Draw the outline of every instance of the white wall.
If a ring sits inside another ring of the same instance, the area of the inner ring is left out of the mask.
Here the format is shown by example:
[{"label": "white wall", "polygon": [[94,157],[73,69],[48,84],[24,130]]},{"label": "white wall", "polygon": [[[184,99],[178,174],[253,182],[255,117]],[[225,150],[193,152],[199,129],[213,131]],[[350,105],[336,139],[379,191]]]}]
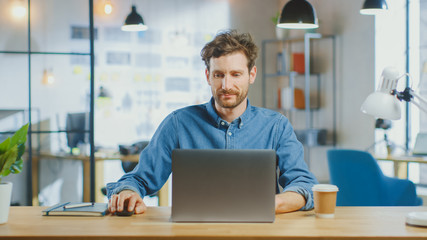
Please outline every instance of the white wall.
[{"label": "white wall", "polygon": [[[359,12],[364,0],[309,0],[316,10],[320,24],[318,32],[327,35],[331,34],[336,36],[337,42],[337,139],[337,148],[367,149],[374,141],[374,119],[360,112],[360,107],[365,99],[375,88],[375,24],[373,16],[363,16]],[[231,26],[252,33],[259,47],[261,47],[261,40],[275,38],[274,27],[271,21],[271,17],[281,10],[287,1],[281,0],[276,1],[240,0],[238,1],[230,1],[231,7]],[[327,167],[326,150],[329,148],[315,148],[310,151],[311,159],[310,163],[311,169],[319,180],[325,182],[329,181],[329,175]],[[258,70],[257,82],[253,85],[249,96],[252,104],[261,106],[261,68],[270,66],[261,66],[260,56],[257,62]],[[297,36],[305,33],[300,30],[291,30],[290,36]],[[329,85],[322,94],[331,94]],[[271,93],[275,93],[274,87],[267,90]],[[329,71],[332,66],[328,65],[325,71]],[[268,97],[273,98],[270,93]]]},{"label": "white wall", "polygon": [[374,28],[374,17],[361,15],[359,11],[363,3],[362,0],[355,1],[329,0],[315,1],[319,19],[326,29],[320,31],[335,34],[338,38],[338,126],[338,147],[349,148],[363,149],[371,144],[374,139],[373,132],[375,120],[359,111],[360,107],[367,95],[375,89],[374,75],[375,71]]},{"label": "white wall", "polygon": [[[427,1],[420,1],[420,12],[419,14],[422,20],[420,23],[420,40],[419,38],[420,46],[419,50],[420,54],[420,78],[421,76],[420,83],[420,92],[424,99],[427,99],[427,43],[426,45],[427,39]],[[421,113],[420,120],[421,124],[420,125],[420,132],[427,132],[427,113]]]},{"label": "white wall", "polygon": [[[384,68],[390,66],[397,68],[402,75],[406,72],[406,0],[396,0],[389,3],[389,11],[385,14],[379,15],[376,19],[376,25],[375,29],[376,35],[375,43],[376,59],[376,72],[375,70],[376,87],[380,84],[381,75]],[[406,140],[405,133],[406,129],[405,112],[406,111],[405,102],[401,102],[401,108],[402,116],[400,120],[392,121],[392,127],[388,132],[389,139],[396,144],[404,149]],[[403,91],[406,84],[406,78],[404,77],[399,80],[397,89]],[[382,141],[384,132],[380,129],[376,131],[377,139]],[[385,153],[385,145],[380,145],[375,151]],[[411,61],[411,69],[418,65],[418,59]],[[413,80],[416,80],[414,87],[418,81],[418,77],[414,76]],[[396,149],[395,153],[399,151],[401,155],[403,149]],[[417,128],[419,127],[411,124],[408,126]],[[417,48],[419,45],[414,45],[413,49]]]},{"label": "white wall", "polygon": [[275,38],[275,26],[271,20],[271,17],[275,16],[276,12],[279,11],[277,1],[243,0],[229,0],[230,8],[230,27],[237,29],[241,32],[249,32],[252,36],[259,49],[258,56],[256,63],[257,69],[257,77],[255,83],[251,86],[251,90],[249,92],[249,98],[253,106],[262,106],[262,68],[264,68],[261,63],[261,50],[262,40]]},{"label": "white wall", "polygon": [[[353,1],[347,0],[318,0],[312,2],[316,9],[320,23],[319,32],[325,34],[334,34],[337,38],[337,116],[337,148],[366,149],[374,140],[374,119],[367,116],[360,112],[360,107],[367,95],[375,89],[374,80],[375,63],[374,38],[374,17],[360,15],[359,11],[363,3],[362,0]],[[317,174],[320,181],[329,179],[326,160],[326,153],[318,155],[319,161],[318,165],[320,169],[313,169]]]},{"label": "white wall", "polygon": [[[361,149],[365,149],[373,143],[374,139],[374,119],[360,112],[360,107],[365,98],[375,89],[375,51],[374,46],[375,40],[374,36],[375,30],[374,17],[361,15],[359,11],[363,3],[362,0],[353,1],[347,0],[311,0],[310,2],[316,10],[320,25],[318,32],[325,35],[331,34],[336,36],[337,44],[337,94],[337,147],[342,148]],[[323,182],[329,181],[329,176],[326,155],[327,148],[314,148],[310,150],[311,159],[310,164],[311,169],[319,180]],[[299,30],[291,30],[291,36],[296,36],[304,33]],[[328,85],[321,94],[331,94],[331,85]],[[281,9],[287,1],[278,1],[278,9]],[[330,64],[324,72],[330,71],[332,66]]]}]

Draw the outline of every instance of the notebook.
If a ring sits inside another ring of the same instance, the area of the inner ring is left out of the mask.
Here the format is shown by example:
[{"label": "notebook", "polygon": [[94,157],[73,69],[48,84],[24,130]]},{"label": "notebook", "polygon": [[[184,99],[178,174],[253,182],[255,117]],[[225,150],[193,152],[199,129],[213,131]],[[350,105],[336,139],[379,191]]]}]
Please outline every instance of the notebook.
[{"label": "notebook", "polygon": [[274,222],[275,216],[276,154],[274,150],[231,150],[209,149],[177,149],[172,151],[172,213],[171,218],[173,222]]},{"label": "notebook", "polygon": [[418,133],[417,137],[416,138],[414,147],[413,151],[413,155],[427,155],[427,133]]},{"label": "notebook", "polygon": [[108,213],[108,203],[75,203],[67,202],[65,203],[60,203],[50,207],[42,211],[44,216],[103,216]]}]

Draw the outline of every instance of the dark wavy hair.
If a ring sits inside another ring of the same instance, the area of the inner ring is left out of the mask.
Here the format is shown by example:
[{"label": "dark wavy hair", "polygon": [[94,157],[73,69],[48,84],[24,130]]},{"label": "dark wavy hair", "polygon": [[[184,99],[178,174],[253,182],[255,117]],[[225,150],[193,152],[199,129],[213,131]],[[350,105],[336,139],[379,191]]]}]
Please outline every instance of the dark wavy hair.
[{"label": "dark wavy hair", "polygon": [[210,60],[212,57],[216,58],[233,53],[240,51],[246,55],[248,62],[248,67],[249,71],[254,67],[257,54],[258,48],[252,39],[251,35],[248,33],[238,33],[237,30],[229,30],[218,33],[215,37],[211,42],[207,43],[201,51],[201,55],[202,59],[205,63],[207,69],[210,70]]}]

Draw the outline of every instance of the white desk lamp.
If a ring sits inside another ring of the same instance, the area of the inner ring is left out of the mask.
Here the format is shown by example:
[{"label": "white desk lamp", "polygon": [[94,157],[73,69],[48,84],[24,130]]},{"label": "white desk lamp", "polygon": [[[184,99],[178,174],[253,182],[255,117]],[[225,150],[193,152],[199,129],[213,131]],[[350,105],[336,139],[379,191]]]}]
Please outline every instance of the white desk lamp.
[{"label": "white desk lamp", "polygon": [[[382,78],[381,84],[377,90],[369,95],[364,102],[361,107],[362,112],[373,116],[379,118],[394,120],[400,119],[401,115],[401,110],[399,101],[403,100],[411,103],[417,106],[421,110],[427,113],[427,101],[407,86],[403,92],[396,91],[397,81],[408,74],[400,75],[398,70],[392,67],[388,67],[383,70],[381,78]],[[406,217],[406,223],[409,224],[419,226],[427,226],[427,212],[409,212]],[[416,97],[417,101],[413,101]]]},{"label": "white desk lamp", "polygon": [[[407,87],[402,92],[396,91],[397,82],[399,79],[407,75],[407,74],[400,75],[397,69],[392,67],[388,67],[383,70],[382,77],[381,75],[382,80],[380,85],[376,92],[372,93],[368,96],[364,102],[361,107],[361,111],[365,113],[373,116],[379,118],[394,120],[400,119],[401,115],[400,103],[398,102],[403,100],[411,103],[417,106],[421,110],[427,113],[427,100],[423,99],[421,96],[414,92],[411,88]],[[418,101],[413,101],[416,99]]]}]

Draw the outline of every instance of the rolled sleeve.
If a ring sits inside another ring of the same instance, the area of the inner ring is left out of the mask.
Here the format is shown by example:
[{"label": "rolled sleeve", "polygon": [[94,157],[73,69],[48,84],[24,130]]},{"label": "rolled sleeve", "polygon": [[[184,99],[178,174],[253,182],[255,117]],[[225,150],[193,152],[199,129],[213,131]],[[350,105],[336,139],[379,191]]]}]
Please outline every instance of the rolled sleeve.
[{"label": "rolled sleeve", "polygon": [[133,187],[131,182],[125,183],[127,184],[120,182],[116,182],[112,183],[108,183],[106,187],[107,191],[107,195],[108,199],[110,199],[112,195],[117,194],[124,190],[131,190],[138,193],[141,197],[141,198],[144,197],[145,193],[141,193],[137,187],[134,186]]},{"label": "rolled sleeve", "polygon": [[278,166],[280,170],[279,180],[279,184],[283,187],[284,191],[292,191],[300,194],[306,199],[306,205],[300,210],[308,210],[312,209],[314,204],[313,199],[312,191],[311,189],[313,185],[318,183],[315,176],[310,172],[307,165],[304,160],[304,149],[301,143],[297,139],[293,129],[287,118],[283,117],[278,127],[278,136],[276,153],[278,157]]},{"label": "rolled sleeve", "polygon": [[314,208],[314,204],[312,192],[310,191],[308,191],[304,188],[302,187],[292,186],[287,188],[282,192],[295,192],[301,195],[305,198],[306,202],[305,206],[304,206],[299,210],[310,210]]},{"label": "rolled sleeve", "polygon": [[158,191],[168,179],[171,172],[171,153],[173,149],[177,148],[176,127],[174,112],[165,118],[156,131],[150,142],[145,149],[141,152],[138,165],[130,172],[125,174],[116,182],[107,184],[107,197],[111,198],[112,194],[116,194],[124,190],[131,190],[136,192],[143,198],[144,196],[152,194]]}]

